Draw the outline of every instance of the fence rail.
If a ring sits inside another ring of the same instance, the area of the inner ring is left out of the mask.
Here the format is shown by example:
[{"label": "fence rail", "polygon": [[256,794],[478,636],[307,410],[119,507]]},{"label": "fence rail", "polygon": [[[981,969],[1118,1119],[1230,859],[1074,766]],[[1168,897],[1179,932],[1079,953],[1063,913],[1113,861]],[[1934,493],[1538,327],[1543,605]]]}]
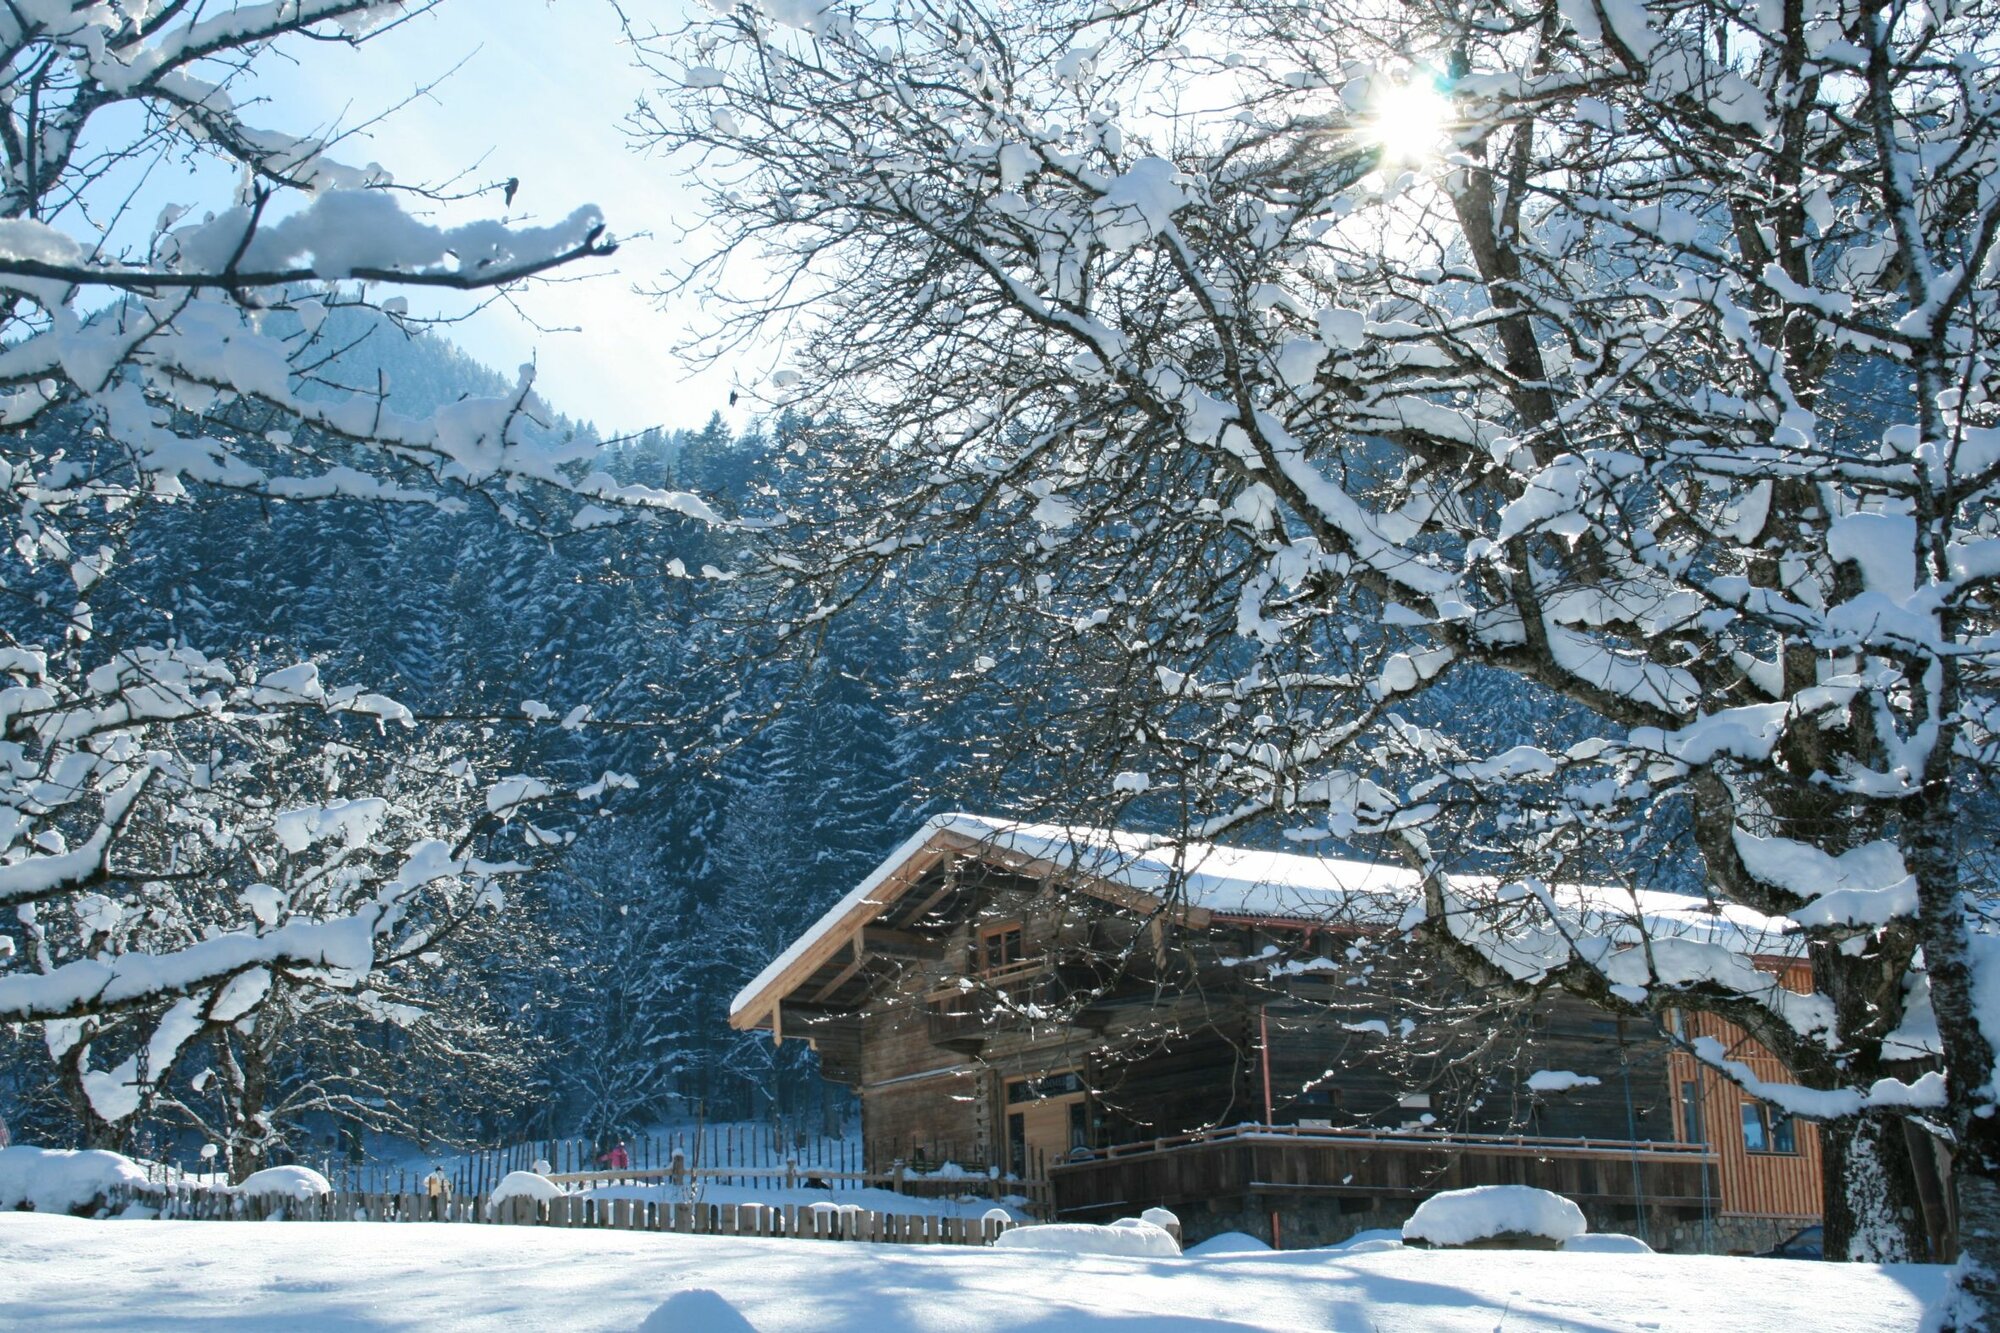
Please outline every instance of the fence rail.
[{"label": "fence rail", "polygon": [[1021,1223],[1009,1219],[884,1213],[851,1206],[676,1203],[566,1195],[543,1201],[516,1195],[493,1204],[484,1196],[435,1197],[417,1193],[339,1191],[305,1199],[237,1195],[216,1190],[133,1185],[112,1190],[108,1199],[114,1211],[138,1204],[169,1220],[332,1221],[554,1226],[701,1235],[740,1236],[904,1244],[986,1245]]},{"label": "fence rail", "polygon": [[1045,1182],[1007,1177],[995,1172],[922,1173],[897,1162],[890,1171],[828,1170],[787,1161],[780,1167],[692,1167],[679,1160],[666,1167],[549,1173],[547,1179],[563,1187],[666,1183],[677,1187],[704,1180],[738,1182],[754,1187],[837,1191],[844,1188],[879,1188],[916,1198],[962,1198],[983,1195],[997,1203],[1009,1197],[1033,1199]]}]

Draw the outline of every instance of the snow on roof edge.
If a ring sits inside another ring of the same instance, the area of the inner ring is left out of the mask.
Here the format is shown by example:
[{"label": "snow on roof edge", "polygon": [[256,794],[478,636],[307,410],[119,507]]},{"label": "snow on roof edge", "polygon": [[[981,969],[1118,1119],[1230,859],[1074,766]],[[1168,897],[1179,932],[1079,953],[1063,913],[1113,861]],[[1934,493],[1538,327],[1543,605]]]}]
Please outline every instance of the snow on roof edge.
[{"label": "snow on roof edge", "polygon": [[[1222,915],[1309,921],[1325,919],[1330,908],[1381,898],[1399,904],[1383,921],[1395,920],[1417,885],[1415,873],[1399,866],[1178,840],[1168,836],[1077,826],[1039,825],[954,811],[932,817],[755,976],[732,1000],[728,1016],[734,1019],[813,946],[831,934],[940,832],[954,833],[1106,880],[1155,897],[1179,882],[1188,905]],[[1562,890],[1588,912],[1605,911],[1591,900],[1600,893],[1629,898],[1651,937],[1657,925],[1668,935],[1699,933],[1713,940],[1728,938],[1741,953],[1797,954],[1797,941],[1782,936],[1782,922],[1730,904],[1711,914],[1700,899],[1654,890],[1626,891],[1579,886]]]},{"label": "snow on roof edge", "polygon": [[937,833],[950,827],[959,816],[946,814],[932,817],[893,851],[859,884],[847,893],[744,986],[731,1001],[729,1012],[731,1018],[744,1011],[756,996],[860,906]]}]

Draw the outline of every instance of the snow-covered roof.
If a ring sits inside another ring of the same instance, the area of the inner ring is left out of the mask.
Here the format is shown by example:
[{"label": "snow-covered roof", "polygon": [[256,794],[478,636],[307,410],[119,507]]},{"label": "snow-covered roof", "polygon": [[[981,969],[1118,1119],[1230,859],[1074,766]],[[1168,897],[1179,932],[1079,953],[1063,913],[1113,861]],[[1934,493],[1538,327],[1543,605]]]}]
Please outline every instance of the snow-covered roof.
[{"label": "snow-covered roof", "polygon": [[[968,841],[1016,862],[1023,860],[1166,903],[1172,894],[1198,926],[1215,917],[1381,927],[1415,921],[1422,904],[1420,878],[1402,865],[1218,845],[1119,830],[1025,823],[962,812],[933,817],[746,985],[732,1001],[730,1016],[769,1009],[768,990],[809,956],[845,939],[901,896],[921,874],[903,873],[925,854],[944,846],[962,850]],[[1785,935],[1786,922],[1732,905],[1660,891],[1588,886],[1524,889],[1495,880],[1455,877],[1450,883],[1469,901],[1534,900],[1555,905],[1566,920],[1619,944],[1676,938],[1721,945],[1747,955],[1797,955],[1798,941]]]}]

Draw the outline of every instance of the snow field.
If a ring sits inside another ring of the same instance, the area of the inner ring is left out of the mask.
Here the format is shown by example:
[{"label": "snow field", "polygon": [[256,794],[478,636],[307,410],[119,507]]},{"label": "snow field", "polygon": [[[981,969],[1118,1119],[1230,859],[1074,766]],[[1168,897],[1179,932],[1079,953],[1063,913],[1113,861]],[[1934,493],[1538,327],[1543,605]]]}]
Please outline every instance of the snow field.
[{"label": "snow field", "polygon": [[1923,1307],[1943,1289],[1943,1269],[1925,1266],[1835,1265],[1710,1257],[1507,1251],[1250,1252],[1174,1259],[431,1224],[127,1222],[0,1214],[0,1329],[152,1331],[226,1325],[231,1331],[521,1329],[789,1333],[1247,1333],[1251,1330],[1396,1330],[1400,1333],[1812,1329],[1819,1333],[1889,1333],[1917,1328]]}]

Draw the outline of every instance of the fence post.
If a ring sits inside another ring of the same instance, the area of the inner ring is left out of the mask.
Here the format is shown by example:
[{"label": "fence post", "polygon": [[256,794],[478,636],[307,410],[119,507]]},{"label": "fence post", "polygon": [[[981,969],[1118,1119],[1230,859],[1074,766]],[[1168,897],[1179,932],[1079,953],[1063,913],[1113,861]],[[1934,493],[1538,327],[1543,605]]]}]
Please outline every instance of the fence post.
[{"label": "fence post", "polygon": [[906,1170],[905,1160],[899,1157],[893,1161],[891,1186],[892,1192],[901,1195],[904,1191],[904,1186]]}]

